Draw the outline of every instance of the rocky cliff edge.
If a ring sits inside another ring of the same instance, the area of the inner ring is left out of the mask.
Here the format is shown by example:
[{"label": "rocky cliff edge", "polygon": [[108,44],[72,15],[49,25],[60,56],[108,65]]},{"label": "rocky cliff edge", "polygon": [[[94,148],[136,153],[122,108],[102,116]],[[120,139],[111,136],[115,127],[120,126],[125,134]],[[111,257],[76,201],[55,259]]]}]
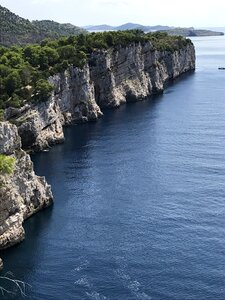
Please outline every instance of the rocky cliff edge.
[{"label": "rocky cliff edge", "polygon": [[50,186],[47,184],[44,177],[36,176],[33,170],[33,165],[29,155],[21,149],[21,140],[18,134],[17,127],[6,122],[0,122],[0,155],[7,157],[12,157],[15,163],[11,174],[5,174],[0,169],[0,250],[11,246],[23,240],[25,236],[23,225],[23,221],[41,209],[52,204],[53,199]]},{"label": "rocky cliff edge", "polygon": [[185,73],[195,69],[195,50],[193,44],[190,42],[178,50],[170,51],[161,51],[155,50],[150,41],[144,44],[138,43],[131,43],[125,47],[120,46],[106,50],[101,50],[92,53],[88,63],[82,69],[71,67],[63,73],[50,77],[49,81],[54,87],[52,95],[48,101],[34,105],[28,105],[18,110],[9,108],[6,112],[6,118],[13,120],[18,127],[19,133],[22,139],[22,144],[24,148],[36,150],[41,150],[53,144],[62,142],[64,140],[63,125],[96,120],[103,115],[102,109],[112,107],[117,107],[129,101],[137,101],[142,100],[152,95],[162,93],[167,82],[176,78]]}]

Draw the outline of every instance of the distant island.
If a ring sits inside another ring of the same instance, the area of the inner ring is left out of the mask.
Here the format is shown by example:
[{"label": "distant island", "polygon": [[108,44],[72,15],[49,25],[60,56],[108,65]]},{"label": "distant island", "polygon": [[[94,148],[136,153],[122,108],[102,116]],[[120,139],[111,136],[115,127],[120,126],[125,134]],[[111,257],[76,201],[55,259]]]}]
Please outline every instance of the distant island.
[{"label": "distant island", "polygon": [[86,30],[91,32],[96,31],[111,31],[124,30],[139,29],[144,31],[145,32],[150,32],[155,31],[166,32],[170,35],[179,35],[187,37],[200,36],[221,36],[225,34],[222,32],[205,29],[196,29],[193,27],[184,28],[182,27],[175,27],[158,25],[154,26],[147,26],[139,24],[131,23],[127,23],[119,26],[112,26],[104,24],[102,25],[91,25],[82,27]]},{"label": "distant island", "polygon": [[178,27],[180,28],[173,28],[165,30],[160,30],[161,32],[165,32],[169,34],[170,35],[179,35],[187,37],[192,37],[197,36],[201,37],[202,36],[222,36],[225,34],[222,32],[215,31],[204,29],[194,29],[193,27],[189,28],[182,28]]},{"label": "distant island", "polygon": [[113,26],[104,24],[102,25],[92,25],[84,26],[83,28],[89,31],[109,31],[126,30],[139,29],[144,31],[145,32],[155,31],[168,30],[171,28],[175,28],[173,27],[159,25],[153,26],[146,26],[134,23],[127,23],[119,26]]}]

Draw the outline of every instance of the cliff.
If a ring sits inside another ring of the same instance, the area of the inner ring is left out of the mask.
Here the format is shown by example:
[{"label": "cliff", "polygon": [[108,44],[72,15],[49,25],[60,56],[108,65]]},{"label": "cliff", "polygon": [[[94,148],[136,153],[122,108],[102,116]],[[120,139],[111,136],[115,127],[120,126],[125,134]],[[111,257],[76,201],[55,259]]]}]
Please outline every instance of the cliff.
[{"label": "cliff", "polygon": [[33,165],[28,154],[21,149],[21,140],[18,134],[16,126],[5,122],[0,122],[0,152],[1,158],[11,158],[14,162],[13,171],[9,174],[5,174],[3,167],[3,163],[0,162],[0,250],[11,246],[23,240],[25,236],[23,225],[24,220],[43,208],[50,205],[52,202],[52,195],[50,187],[46,182],[44,177],[36,176],[33,170]]},{"label": "cliff", "polygon": [[96,120],[101,117],[103,108],[117,107],[129,101],[139,101],[145,99],[151,95],[163,92],[167,82],[187,72],[195,69],[195,52],[193,44],[189,42],[184,45],[177,50],[160,51],[155,49],[150,41],[144,43],[130,43],[126,46],[122,46],[112,47],[106,50],[99,50],[92,53],[89,60],[82,69],[75,67],[69,67],[65,72],[50,77],[49,81],[54,87],[51,97],[47,102],[40,103],[36,105],[29,104],[21,109],[8,109],[6,112],[6,118],[13,120],[18,127],[19,133],[22,139],[22,144],[24,148],[31,148],[37,150],[41,150],[55,143],[64,141],[63,129],[63,125]]}]

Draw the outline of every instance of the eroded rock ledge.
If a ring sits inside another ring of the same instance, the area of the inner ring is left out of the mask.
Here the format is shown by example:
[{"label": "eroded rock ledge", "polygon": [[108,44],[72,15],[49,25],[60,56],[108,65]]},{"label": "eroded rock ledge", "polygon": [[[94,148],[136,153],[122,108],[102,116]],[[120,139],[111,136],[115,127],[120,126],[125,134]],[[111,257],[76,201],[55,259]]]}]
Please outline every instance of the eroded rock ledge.
[{"label": "eroded rock ledge", "polygon": [[62,142],[64,140],[63,125],[74,123],[85,122],[95,120],[102,116],[102,108],[117,107],[129,101],[137,101],[142,100],[151,95],[162,92],[167,82],[187,72],[195,69],[195,50],[191,41],[177,51],[159,51],[154,49],[150,42],[146,42],[144,45],[132,43],[125,47],[118,47],[100,51],[93,53],[89,61],[82,70],[77,68],[72,67],[63,73],[49,78],[49,82],[54,85],[54,90],[50,99],[46,102],[35,105],[29,105],[19,110],[7,110],[6,115],[8,119],[12,119],[17,124],[23,147],[27,149],[41,150],[53,144]]},{"label": "eroded rock ledge", "polygon": [[53,199],[50,186],[47,184],[44,177],[36,176],[33,170],[33,164],[28,154],[21,149],[21,140],[18,134],[17,127],[6,122],[0,122],[0,154],[15,157],[15,165],[12,175],[0,174],[0,249],[4,249],[22,241],[25,236],[23,225],[24,220],[43,208],[52,204]]}]

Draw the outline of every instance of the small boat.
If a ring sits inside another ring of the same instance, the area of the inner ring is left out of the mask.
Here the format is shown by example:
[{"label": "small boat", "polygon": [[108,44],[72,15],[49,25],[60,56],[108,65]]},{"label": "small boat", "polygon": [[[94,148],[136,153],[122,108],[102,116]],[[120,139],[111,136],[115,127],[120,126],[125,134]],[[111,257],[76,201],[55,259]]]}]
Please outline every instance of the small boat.
[{"label": "small boat", "polygon": [[219,70],[225,70],[225,67],[218,67]]}]

